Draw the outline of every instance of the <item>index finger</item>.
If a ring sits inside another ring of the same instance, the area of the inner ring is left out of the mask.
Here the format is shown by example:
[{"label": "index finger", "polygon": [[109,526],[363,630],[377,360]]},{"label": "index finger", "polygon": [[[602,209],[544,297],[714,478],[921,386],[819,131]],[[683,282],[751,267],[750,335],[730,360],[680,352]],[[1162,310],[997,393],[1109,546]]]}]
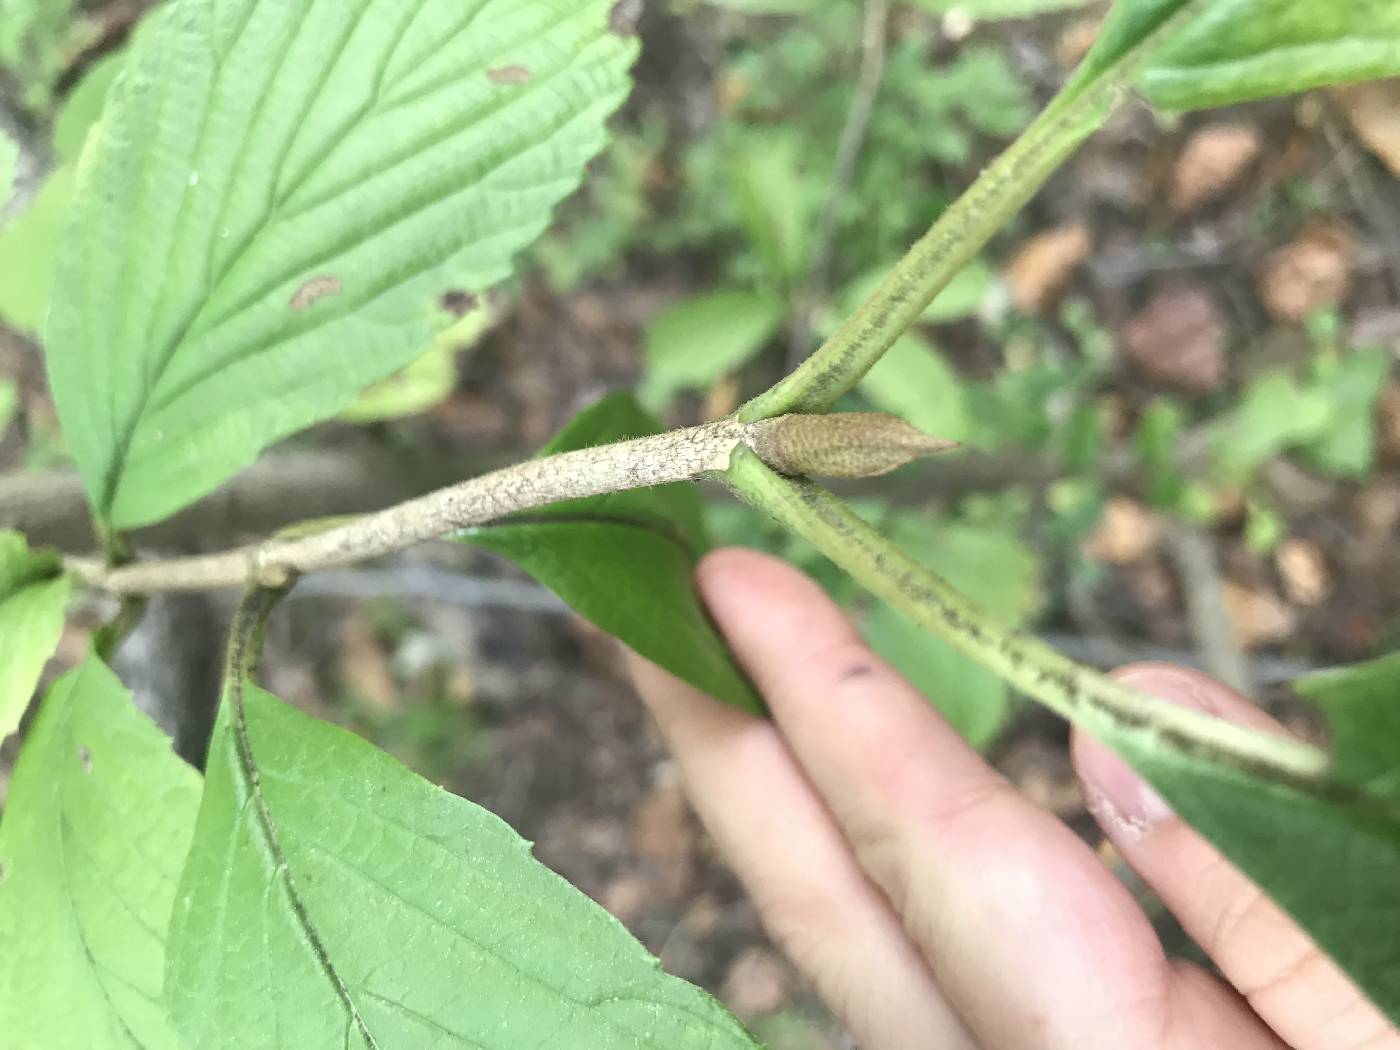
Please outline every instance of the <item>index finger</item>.
[{"label": "index finger", "polygon": [[[989,1047],[1066,1046],[1085,1048],[1157,1045],[1172,1025],[1177,982],[1149,923],[1130,895],[1068,828],[1024,799],[974,752],[911,686],[868,649],[842,614],[813,582],[774,559],[741,550],[712,554],[698,569],[699,584],[719,625],[766,699],[788,746],[852,843],[861,865],[891,901],[931,963],[938,985],[974,1033]],[[1213,1031],[1201,1045],[1276,1046],[1276,1041],[1234,1003],[1210,1003],[1195,1019]]]}]

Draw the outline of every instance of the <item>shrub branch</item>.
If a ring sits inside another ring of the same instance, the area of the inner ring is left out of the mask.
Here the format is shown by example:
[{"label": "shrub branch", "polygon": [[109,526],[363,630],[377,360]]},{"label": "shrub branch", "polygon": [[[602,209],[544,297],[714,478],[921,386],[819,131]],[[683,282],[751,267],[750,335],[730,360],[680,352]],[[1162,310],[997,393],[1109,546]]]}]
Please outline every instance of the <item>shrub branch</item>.
[{"label": "shrub branch", "polygon": [[881,413],[844,413],[828,416],[788,416],[745,425],[732,418],[592,448],[569,451],[513,465],[361,517],[294,526],[263,542],[208,555],[107,566],[97,559],[69,558],[65,566],[85,583],[122,595],[249,586],[280,587],[292,576],[375,558],[451,532],[550,504],[602,494],[696,479],[726,470],[737,446],[750,447],[779,471],[841,477],[878,475],[921,456],[952,447],[952,443],[929,437],[898,418]]}]

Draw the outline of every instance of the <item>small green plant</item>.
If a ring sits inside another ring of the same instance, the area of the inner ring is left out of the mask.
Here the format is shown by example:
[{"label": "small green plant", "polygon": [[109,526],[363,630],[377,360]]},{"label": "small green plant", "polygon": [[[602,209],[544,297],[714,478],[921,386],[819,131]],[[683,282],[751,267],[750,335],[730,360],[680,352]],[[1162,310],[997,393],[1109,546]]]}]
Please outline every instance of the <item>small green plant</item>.
[{"label": "small green plant", "polygon": [[[887,413],[831,412],[853,390],[890,405],[899,382],[878,380],[888,352],[920,383],[934,359],[910,333],[1000,228],[1134,85],[1157,105],[1186,109],[1396,71],[1400,8],[1314,2],[1304,28],[1293,0],[1120,0],[1067,86],[788,376],[723,420],[667,432],[627,394],[610,395],[577,417],[537,458],[361,518],[305,524],[243,548],[169,561],[132,560],[125,533],[173,514],[225,481],[276,440],[347,410],[366,389],[417,359],[440,331],[475,312],[604,144],[604,122],[629,90],[632,3],[168,0],[137,39],[77,162],[43,328],[50,384],[105,547],[100,559],[59,559],[14,534],[0,535],[0,734],[14,730],[59,634],[74,583],[120,595],[124,612],[42,702],[16,767],[0,837],[0,1027],[17,1047],[537,1047],[566,1033],[571,1047],[746,1047],[755,1039],[707,995],[667,974],[612,918],[530,858],[529,846],[488,812],[439,790],[360,738],[301,714],[255,684],[260,637],[279,599],[303,575],[445,535],[510,556],[595,623],[710,695],[754,712],[763,706],[704,614],[690,580],[709,533],[692,481],[716,479],[812,547],[883,604],[870,617],[901,616],[886,645],[910,646],[915,627],[979,666],[988,690],[1013,686],[1100,738],[1298,920],[1391,1018],[1400,1019],[1400,943],[1384,919],[1400,910],[1400,730],[1396,657],[1303,683],[1332,725],[1331,752],[1243,729],[1150,698],[1074,663],[1010,626],[1035,600],[1028,574],[989,526],[1007,507],[968,508],[970,525],[923,537],[892,519],[893,542],[811,476],[871,476],[941,445]],[[221,709],[203,776],[177,759],[106,663],[150,593],[213,588],[246,591],[228,646]],[[1299,443],[1341,470],[1361,461],[1347,422],[1306,408],[1324,396],[1359,405],[1375,392],[1373,372],[1324,356],[1304,383],[1285,379],[1308,427],[1278,426],[1263,410],[1279,382],[1242,408],[1243,429],[1222,447],[1229,471],[1251,470],[1261,446]],[[788,225],[768,225],[754,252],[765,259],[767,301],[783,304],[799,288]],[[1003,570],[971,600],[933,568],[984,559]],[[1168,405],[1146,421],[1139,449],[1155,465],[1177,421]],[[1004,381],[1024,394],[1081,380],[1025,369]],[[1054,422],[1070,449],[1093,444],[1094,421]],[[976,427],[976,397],[938,415]],[[769,192],[773,169],[754,157],[750,185]],[[1165,465],[1155,483],[1165,501],[1180,495]],[[930,674],[964,674],[937,656]]]}]

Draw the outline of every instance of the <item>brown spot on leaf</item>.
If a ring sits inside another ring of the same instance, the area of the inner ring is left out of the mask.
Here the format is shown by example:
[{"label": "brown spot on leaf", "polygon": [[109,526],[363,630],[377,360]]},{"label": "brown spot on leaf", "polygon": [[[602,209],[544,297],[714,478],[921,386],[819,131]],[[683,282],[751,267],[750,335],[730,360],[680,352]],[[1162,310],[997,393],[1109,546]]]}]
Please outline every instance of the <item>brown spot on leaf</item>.
[{"label": "brown spot on leaf", "polygon": [[442,309],[458,318],[462,317],[478,305],[479,300],[476,295],[461,289],[450,289],[440,296],[439,302]]},{"label": "brown spot on leaf", "polygon": [[303,311],[322,298],[337,295],[342,291],[342,285],[339,279],[331,275],[322,275],[309,279],[301,285],[291,298],[289,305],[293,311]]},{"label": "brown spot on leaf", "polygon": [[93,757],[89,748],[84,745],[80,745],[77,749],[77,755],[85,773],[91,774],[93,766]]},{"label": "brown spot on leaf", "polygon": [[632,36],[636,34],[637,26],[641,16],[645,0],[617,0],[609,12],[609,26],[611,31],[618,36]]},{"label": "brown spot on leaf", "polygon": [[520,65],[508,65],[487,70],[486,76],[490,82],[497,85],[522,85],[528,83],[532,78],[532,72],[527,68]]}]

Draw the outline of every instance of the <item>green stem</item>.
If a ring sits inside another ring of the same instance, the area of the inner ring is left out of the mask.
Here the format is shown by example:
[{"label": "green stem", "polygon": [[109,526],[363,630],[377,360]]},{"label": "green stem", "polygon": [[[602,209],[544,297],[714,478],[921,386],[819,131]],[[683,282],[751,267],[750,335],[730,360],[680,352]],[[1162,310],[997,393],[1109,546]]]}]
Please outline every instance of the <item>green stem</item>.
[{"label": "green stem", "polygon": [[904,332],[916,322],[937,295],[1106,117],[1128,76],[1164,36],[1198,6],[1189,0],[1177,0],[1157,23],[1119,53],[1113,53],[1121,43],[1114,39],[1105,65],[1094,62],[1094,51],[1047,107],[939,218],[889,273],[873,293],[824,344],[789,375],[742,407],[737,418],[746,423],[784,414],[826,412],[857,383]]},{"label": "green stem", "polygon": [[1143,749],[1184,752],[1286,783],[1309,787],[1320,782],[1328,760],[1323,752],[1294,740],[1261,734],[1145,695],[1070,660],[1035,638],[998,625],[990,614],[879,534],[836,497],[811,481],[778,475],[746,446],[735,451],[726,480],[740,496],[807,540],[871,592],[1018,689],[1117,749],[1140,755]]}]

